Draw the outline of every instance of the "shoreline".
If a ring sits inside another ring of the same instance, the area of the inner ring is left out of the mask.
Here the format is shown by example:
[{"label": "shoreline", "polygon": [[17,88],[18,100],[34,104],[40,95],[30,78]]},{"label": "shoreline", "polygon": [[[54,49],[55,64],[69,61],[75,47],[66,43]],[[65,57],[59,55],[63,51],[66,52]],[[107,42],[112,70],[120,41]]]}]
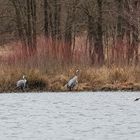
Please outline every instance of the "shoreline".
[{"label": "shoreline", "polygon": [[78,88],[71,91],[64,89],[52,89],[54,88],[49,89],[49,88],[40,89],[36,88],[38,89],[32,88],[34,89],[29,89],[29,88],[24,91],[24,92],[19,89],[19,90],[16,89],[15,91],[13,87],[13,89],[0,89],[0,94],[5,93],[5,94],[8,93],[33,93],[31,92],[35,93],[39,93],[38,92],[42,93],[47,92],[45,93],[50,92],[54,93],[54,92],[58,93],[62,92],[60,93],[67,92],[65,93],[80,92],[140,92],[140,85],[138,84],[131,84],[129,85],[125,84],[127,85],[122,84],[118,85],[119,84],[114,85],[116,84],[106,84],[106,85],[98,87],[97,86],[95,87],[83,86],[80,88],[81,87],[76,87]]},{"label": "shoreline", "polygon": [[[24,91],[29,92],[66,92],[68,91],[65,85],[66,85],[70,78],[72,78],[76,69],[68,68],[66,70],[62,69],[57,69],[59,70],[55,73],[54,71],[48,72],[47,73],[40,69],[26,69],[21,67],[20,69],[13,67],[14,68],[8,67],[5,69],[1,69],[0,76],[0,93],[13,93],[22,92],[21,90],[16,88],[16,82],[21,79],[22,75],[26,75],[27,83],[28,88]],[[90,91],[94,92],[103,91],[140,91],[140,69],[135,69],[131,67],[121,68],[114,67],[109,69],[110,68],[103,67],[99,69],[94,68],[90,67],[84,68],[80,68],[80,74],[78,78],[78,84],[73,90],[73,92],[80,92]]]}]

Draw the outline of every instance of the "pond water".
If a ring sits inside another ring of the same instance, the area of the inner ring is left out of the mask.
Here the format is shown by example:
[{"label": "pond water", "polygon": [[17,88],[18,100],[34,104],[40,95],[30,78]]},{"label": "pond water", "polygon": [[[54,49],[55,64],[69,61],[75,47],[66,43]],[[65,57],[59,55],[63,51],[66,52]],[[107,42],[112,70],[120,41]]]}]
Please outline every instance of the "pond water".
[{"label": "pond water", "polygon": [[134,102],[134,98],[140,97],[140,92],[133,93],[133,92],[112,92],[89,92],[85,93],[83,92],[81,93],[28,93],[20,94],[16,93],[10,94],[0,94],[0,134],[1,140],[140,140],[140,101]]}]

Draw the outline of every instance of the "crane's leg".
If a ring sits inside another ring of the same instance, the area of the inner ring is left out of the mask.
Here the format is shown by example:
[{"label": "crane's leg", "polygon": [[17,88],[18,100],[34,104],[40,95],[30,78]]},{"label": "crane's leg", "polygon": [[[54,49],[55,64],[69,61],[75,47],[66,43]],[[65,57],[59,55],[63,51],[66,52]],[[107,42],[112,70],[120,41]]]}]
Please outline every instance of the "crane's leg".
[{"label": "crane's leg", "polygon": [[72,88],[70,86],[69,90],[72,91]]},{"label": "crane's leg", "polygon": [[26,92],[25,91],[24,87],[21,87],[22,92]]}]

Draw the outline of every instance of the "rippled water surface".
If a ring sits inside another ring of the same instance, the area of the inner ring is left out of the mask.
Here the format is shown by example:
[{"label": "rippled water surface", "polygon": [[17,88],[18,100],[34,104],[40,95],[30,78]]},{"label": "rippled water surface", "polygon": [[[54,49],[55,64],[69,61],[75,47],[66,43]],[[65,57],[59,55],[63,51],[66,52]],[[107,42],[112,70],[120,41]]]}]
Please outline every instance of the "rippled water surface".
[{"label": "rippled water surface", "polygon": [[140,93],[117,92],[113,93],[98,93],[43,93],[13,94],[0,94],[0,139],[3,140],[140,140],[140,101],[134,102],[135,97],[140,97]]}]

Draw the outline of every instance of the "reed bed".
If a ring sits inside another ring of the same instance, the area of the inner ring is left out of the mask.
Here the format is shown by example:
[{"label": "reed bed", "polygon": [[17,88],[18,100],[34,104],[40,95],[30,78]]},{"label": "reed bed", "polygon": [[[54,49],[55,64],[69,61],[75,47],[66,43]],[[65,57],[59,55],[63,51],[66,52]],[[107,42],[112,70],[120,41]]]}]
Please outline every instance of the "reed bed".
[{"label": "reed bed", "polygon": [[[78,80],[79,81],[78,86],[73,90],[78,91],[104,91],[121,90],[140,91],[140,67],[128,66],[115,66],[115,65],[108,67],[105,65],[99,68],[94,66],[90,66],[88,61],[87,56],[82,57],[84,53],[79,52],[77,48],[74,54],[74,59],[69,63],[65,63],[64,61],[67,54],[63,55],[63,47],[67,47],[63,43],[59,43],[59,48],[56,58],[54,58],[54,51],[52,48],[52,42],[47,40],[47,45],[44,39],[40,38],[38,41],[38,46],[37,53],[32,56],[28,56],[23,53],[21,44],[19,42],[10,44],[10,47],[8,46],[5,48],[6,52],[0,55],[0,93],[7,92],[20,92],[16,88],[16,81],[23,77],[21,75],[26,75],[28,82],[29,87],[25,90],[30,92],[35,91],[67,91],[65,85],[70,78],[74,75],[76,69],[80,69],[80,74]],[[9,50],[6,48],[10,48]]]}]

